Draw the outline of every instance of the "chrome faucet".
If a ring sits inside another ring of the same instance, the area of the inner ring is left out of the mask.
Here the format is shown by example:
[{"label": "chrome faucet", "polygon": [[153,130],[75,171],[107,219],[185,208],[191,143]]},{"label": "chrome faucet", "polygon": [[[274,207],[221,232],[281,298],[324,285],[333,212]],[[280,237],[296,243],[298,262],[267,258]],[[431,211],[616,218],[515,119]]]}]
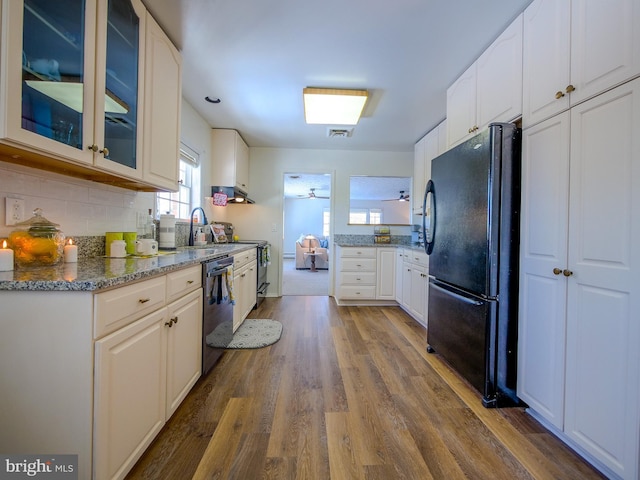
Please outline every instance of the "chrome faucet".
[{"label": "chrome faucet", "polygon": [[188,243],[189,247],[194,245],[193,223],[193,216],[196,211],[199,210],[202,212],[203,218],[203,224],[206,226],[208,223],[204,210],[200,207],[195,207],[192,211],[190,215],[190,223],[189,236]]}]

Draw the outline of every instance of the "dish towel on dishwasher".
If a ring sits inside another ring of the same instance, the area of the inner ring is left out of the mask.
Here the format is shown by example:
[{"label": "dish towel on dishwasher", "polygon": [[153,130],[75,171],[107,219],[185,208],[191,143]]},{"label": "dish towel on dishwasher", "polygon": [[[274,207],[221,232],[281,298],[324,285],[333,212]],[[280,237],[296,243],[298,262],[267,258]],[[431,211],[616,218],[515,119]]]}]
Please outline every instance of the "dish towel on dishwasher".
[{"label": "dish towel on dishwasher", "polygon": [[262,248],[262,252],[260,260],[261,266],[266,266],[270,265],[271,262],[270,245],[269,243]]},{"label": "dish towel on dishwasher", "polygon": [[235,305],[235,299],[233,291],[233,266],[228,266],[224,275],[225,279],[223,283],[223,298],[226,302],[227,299],[232,305]]}]

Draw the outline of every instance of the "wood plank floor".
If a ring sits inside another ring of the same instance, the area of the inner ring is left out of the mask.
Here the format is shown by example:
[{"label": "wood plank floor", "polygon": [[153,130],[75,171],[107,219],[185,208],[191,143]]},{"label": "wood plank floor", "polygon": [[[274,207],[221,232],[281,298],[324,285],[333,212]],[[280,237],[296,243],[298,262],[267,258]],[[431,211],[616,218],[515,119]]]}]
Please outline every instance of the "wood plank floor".
[{"label": "wood plank floor", "polygon": [[270,347],[253,350],[227,350],[212,372],[200,380],[127,478],[134,479],[431,479],[594,479],[603,477],[519,408],[486,409],[481,406],[480,396],[435,355],[425,353],[426,331],[398,307],[337,307],[331,297],[288,296],[266,299],[258,310],[251,312],[251,318],[272,318],[284,323],[282,339]]}]

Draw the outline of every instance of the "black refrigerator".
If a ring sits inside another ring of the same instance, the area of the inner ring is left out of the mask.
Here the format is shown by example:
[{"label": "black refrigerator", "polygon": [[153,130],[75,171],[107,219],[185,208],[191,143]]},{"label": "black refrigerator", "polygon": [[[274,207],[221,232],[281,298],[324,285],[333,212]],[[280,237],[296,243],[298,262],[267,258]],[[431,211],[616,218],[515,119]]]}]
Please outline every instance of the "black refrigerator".
[{"label": "black refrigerator", "polygon": [[517,324],[521,146],[521,130],[512,124],[494,123],[477,135],[432,160],[431,177],[427,185],[423,202],[423,232],[429,263],[427,351],[440,355],[460,374],[481,393],[484,406],[493,407],[519,404],[516,394]]}]

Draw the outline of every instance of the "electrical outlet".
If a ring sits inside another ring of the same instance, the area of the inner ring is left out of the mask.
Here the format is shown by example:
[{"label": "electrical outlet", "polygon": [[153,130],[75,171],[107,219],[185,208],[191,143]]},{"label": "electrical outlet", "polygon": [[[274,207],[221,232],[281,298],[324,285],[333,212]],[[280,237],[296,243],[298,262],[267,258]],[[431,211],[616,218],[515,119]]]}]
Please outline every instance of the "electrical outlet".
[{"label": "electrical outlet", "polygon": [[10,226],[20,222],[24,220],[25,201],[21,199],[6,197],[5,208],[5,225]]}]

